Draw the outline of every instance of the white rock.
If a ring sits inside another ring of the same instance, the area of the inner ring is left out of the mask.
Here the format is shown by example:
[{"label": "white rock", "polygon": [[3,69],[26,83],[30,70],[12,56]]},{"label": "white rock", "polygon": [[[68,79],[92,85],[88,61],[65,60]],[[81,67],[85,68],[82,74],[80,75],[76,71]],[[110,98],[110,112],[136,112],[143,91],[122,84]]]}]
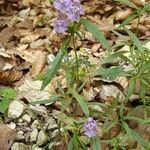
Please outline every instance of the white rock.
[{"label": "white rock", "polygon": [[32,110],[36,111],[41,114],[44,115],[48,114],[47,113],[47,110],[45,106],[41,106],[35,105],[37,106],[30,105],[29,106]]},{"label": "white rock", "polygon": [[30,102],[30,103],[34,101],[49,99],[50,95],[48,87],[47,87],[43,90],[41,92],[42,81],[34,81],[30,80],[26,80],[25,79],[24,84],[19,87],[18,88],[18,93],[25,98],[26,98],[26,100]]},{"label": "white rock", "polygon": [[47,137],[43,130],[41,130],[38,135],[37,142],[38,145],[42,145],[42,144],[46,143],[47,139]]},{"label": "white rock", "polygon": [[16,124],[12,122],[6,126],[10,127],[11,129],[15,129],[16,128]]},{"label": "white rock", "polygon": [[47,57],[48,64],[51,64],[55,58],[55,55],[51,54],[50,53]]},{"label": "white rock", "polygon": [[24,134],[23,136],[23,131],[19,131],[17,134],[16,140],[17,138],[17,140],[21,140],[25,139]]},{"label": "white rock", "polygon": [[100,93],[100,98],[103,100],[107,102],[108,100],[109,102],[109,98],[112,98],[110,97],[115,98],[119,95],[118,100],[119,102],[123,102],[125,99],[124,95],[123,94],[116,86],[112,85],[102,85],[102,89]]},{"label": "white rock", "polygon": [[54,118],[52,117],[51,117],[47,119],[48,129],[50,130],[54,129],[58,127]]},{"label": "white rock", "polygon": [[37,128],[38,128],[39,124],[39,122],[40,121],[36,120],[32,123],[31,127],[32,129]]},{"label": "white rock", "polygon": [[31,116],[30,116],[26,114],[22,116],[22,119],[27,122],[30,123],[31,119]]},{"label": "white rock", "polygon": [[24,109],[24,105],[19,101],[12,101],[9,106],[8,111],[8,117],[11,118],[15,119],[20,117]]},{"label": "white rock", "polygon": [[19,12],[19,17],[23,18],[21,19],[26,19],[28,16],[30,12],[30,8],[31,10],[30,6],[29,8],[22,10]]},{"label": "white rock", "polygon": [[43,148],[39,148],[37,145],[37,144],[33,145],[32,146],[32,150],[45,150]]},{"label": "white rock", "polygon": [[16,142],[12,145],[11,150],[25,150],[26,148],[26,146],[22,143],[18,143]]},{"label": "white rock", "polygon": [[37,139],[38,133],[38,129],[35,128],[35,130],[34,128],[30,135],[30,140],[31,142],[35,142]]}]

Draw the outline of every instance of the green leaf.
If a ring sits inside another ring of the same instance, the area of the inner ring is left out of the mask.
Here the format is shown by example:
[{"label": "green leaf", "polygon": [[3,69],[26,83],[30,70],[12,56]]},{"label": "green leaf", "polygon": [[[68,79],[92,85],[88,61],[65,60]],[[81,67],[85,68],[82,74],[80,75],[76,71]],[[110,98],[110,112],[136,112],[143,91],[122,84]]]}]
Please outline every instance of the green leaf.
[{"label": "green leaf", "polygon": [[95,76],[99,76],[99,75],[106,78],[113,79],[119,76],[121,76],[125,75],[125,73],[123,67],[119,66],[112,68],[102,68],[98,71],[96,72]]},{"label": "green leaf", "polygon": [[15,98],[17,94],[15,90],[12,88],[6,87],[8,88],[4,88],[0,89],[0,95],[5,98],[10,99],[14,99]]},{"label": "green leaf", "polygon": [[46,74],[44,79],[43,82],[41,89],[42,90],[49,84],[54,76],[54,74],[55,76],[61,64],[63,58],[69,45],[70,39],[67,39],[63,44],[58,53],[55,59],[52,63]]},{"label": "green leaf", "polygon": [[114,1],[120,2],[120,3],[128,6],[133,8],[138,9],[136,5],[128,0],[116,0]]},{"label": "green leaf", "polygon": [[89,112],[88,105],[85,99],[83,98],[85,97],[83,97],[77,93],[74,89],[70,89],[70,91],[72,95],[77,101],[81,107],[86,116],[89,116]]},{"label": "green leaf", "polygon": [[60,100],[62,97],[62,95],[57,94],[55,95],[50,96],[50,98],[46,100],[39,100],[31,102],[32,105],[41,104],[46,104],[50,103],[51,104],[58,100]]},{"label": "green leaf", "polygon": [[100,141],[98,137],[93,137],[92,136],[91,141],[92,150],[101,150],[101,148]]},{"label": "green leaf", "polygon": [[87,30],[93,34],[93,35],[97,40],[98,41],[102,44],[103,48],[104,48],[108,51],[110,52],[111,50],[112,52],[110,44],[108,42],[101,31],[97,28],[97,26],[90,21],[85,19],[81,19],[80,22]]},{"label": "green leaf", "polygon": [[129,99],[132,94],[133,94],[136,82],[136,80],[137,79],[133,78],[131,80],[130,78],[128,90],[127,92],[126,99]]},{"label": "green leaf", "polygon": [[129,127],[126,122],[122,122],[122,124],[126,132],[129,136],[130,138],[138,142],[141,146],[146,148],[148,145],[148,141],[144,140],[138,133],[131,129]]},{"label": "green leaf", "polygon": [[137,17],[138,17],[137,13],[134,13],[131,15],[120,24],[119,27],[120,28],[128,24],[130,23],[128,22],[130,22],[136,18]]},{"label": "green leaf", "polygon": [[74,134],[73,136],[69,142],[67,149],[68,150],[74,150],[74,140],[75,142]]},{"label": "green leaf", "polygon": [[79,149],[80,150],[79,139],[77,133],[74,133],[73,136],[68,145],[67,150],[72,150]]},{"label": "green leaf", "polygon": [[15,98],[17,93],[16,92],[14,89],[10,88],[3,88],[1,89],[0,90],[0,95],[2,98],[2,100],[0,102],[0,111],[1,113],[5,113],[7,110],[9,106],[9,103]]},{"label": "green leaf", "polygon": [[9,103],[12,101],[9,99],[3,99],[0,103],[0,111],[1,113],[5,113],[9,106]]},{"label": "green leaf", "polygon": [[147,91],[147,89],[149,86],[148,82],[147,82],[143,79],[141,77],[140,82],[140,98],[144,100],[145,99],[145,95]]},{"label": "green leaf", "polygon": [[109,63],[115,60],[119,57],[120,57],[125,53],[127,53],[127,51],[117,51],[119,52],[114,52],[116,53],[112,54],[103,60],[102,59],[102,64]]},{"label": "green leaf", "polygon": [[141,43],[138,38],[137,38],[135,34],[133,34],[129,29],[125,28],[124,28],[125,30],[128,34],[135,45],[139,51],[144,51],[143,47]]}]

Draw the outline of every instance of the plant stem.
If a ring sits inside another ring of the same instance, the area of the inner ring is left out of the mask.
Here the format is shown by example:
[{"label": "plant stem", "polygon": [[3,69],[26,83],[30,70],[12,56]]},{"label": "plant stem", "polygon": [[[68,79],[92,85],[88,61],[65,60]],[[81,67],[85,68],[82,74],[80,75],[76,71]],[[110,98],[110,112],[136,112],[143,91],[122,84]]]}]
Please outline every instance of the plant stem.
[{"label": "plant stem", "polygon": [[72,43],[73,41],[73,49],[75,53],[76,65],[77,79],[78,82],[79,78],[79,64],[78,57],[76,49],[75,41],[75,37],[74,34],[72,39],[73,39]]}]

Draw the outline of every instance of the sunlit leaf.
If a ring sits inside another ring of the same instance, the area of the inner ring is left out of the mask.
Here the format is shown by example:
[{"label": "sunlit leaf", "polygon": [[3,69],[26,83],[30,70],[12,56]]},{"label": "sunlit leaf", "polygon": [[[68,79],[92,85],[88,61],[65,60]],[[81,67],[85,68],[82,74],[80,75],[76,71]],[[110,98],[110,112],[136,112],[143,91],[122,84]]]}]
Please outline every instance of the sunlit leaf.
[{"label": "sunlit leaf", "polygon": [[101,31],[99,30],[95,24],[92,24],[94,23],[90,21],[85,19],[81,19],[81,21],[80,21],[83,26],[90,32],[91,32],[96,39],[102,44],[103,48],[104,48],[108,51],[110,52],[111,50],[112,52],[110,44],[108,42]]}]

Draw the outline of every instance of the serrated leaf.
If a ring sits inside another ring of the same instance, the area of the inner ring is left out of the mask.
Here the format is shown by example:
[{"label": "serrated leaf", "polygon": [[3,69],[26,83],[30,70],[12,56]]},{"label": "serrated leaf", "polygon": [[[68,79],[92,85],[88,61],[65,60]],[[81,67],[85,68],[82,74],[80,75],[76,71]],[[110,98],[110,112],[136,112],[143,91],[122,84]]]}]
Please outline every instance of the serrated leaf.
[{"label": "serrated leaf", "polygon": [[85,19],[81,19],[80,22],[87,30],[93,34],[93,35],[97,40],[98,41],[102,44],[103,48],[104,48],[108,51],[110,52],[111,50],[112,52],[111,47],[107,40],[104,36],[102,32],[97,28],[97,26],[90,21]]},{"label": "serrated leaf", "polygon": [[31,102],[32,105],[41,104],[49,104],[50,103],[51,104],[58,100],[60,100],[62,97],[62,95],[56,94],[58,95],[54,95],[50,96],[50,98],[46,100],[40,100]]},{"label": "serrated leaf", "polygon": [[89,112],[88,105],[85,99],[83,98],[85,97],[83,97],[77,93],[74,89],[70,89],[70,91],[72,95],[77,101],[82,109],[82,110],[86,116],[89,116]]},{"label": "serrated leaf", "polygon": [[52,63],[46,74],[44,79],[43,82],[41,89],[42,90],[49,84],[54,76],[54,74],[55,76],[61,64],[63,58],[69,45],[69,43],[70,39],[67,39],[63,44],[58,53],[55,59]]},{"label": "serrated leaf", "polygon": [[119,76],[121,76],[125,75],[125,73],[123,67],[117,66],[119,67],[109,68],[102,68],[96,72],[95,76],[98,76],[99,75],[106,78],[113,79]]},{"label": "serrated leaf", "polygon": [[142,45],[138,38],[137,38],[135,34],[132,33],[129,29],[125,28],[124,27],[125,30],[128,34],[135,45],[139,51],[143,51],[144,50]]},{"label": "serrated leaf", "polygon": [[91,140],[91,145],[93,150],[101,150],[101,147],[100,142],[98,137],[92,137]]},{"label": "serrated leaf", "polygon": [[126,122],[122,122],[122,124],[126,132],[129,136],[130,138],[138,142],[141,146],[146,148],[148,145],[148,141],[144,140],[137,132],[129,128],[129,127]]},{"label": "serrated leaf", "polygon": [[127,52],[128,51],[117,51],[119,52],[114,52],[116,53],[112,54],[103,60],[102,59],[102,64],[113,62],[114,60],[122,56],[123,54]]}]

